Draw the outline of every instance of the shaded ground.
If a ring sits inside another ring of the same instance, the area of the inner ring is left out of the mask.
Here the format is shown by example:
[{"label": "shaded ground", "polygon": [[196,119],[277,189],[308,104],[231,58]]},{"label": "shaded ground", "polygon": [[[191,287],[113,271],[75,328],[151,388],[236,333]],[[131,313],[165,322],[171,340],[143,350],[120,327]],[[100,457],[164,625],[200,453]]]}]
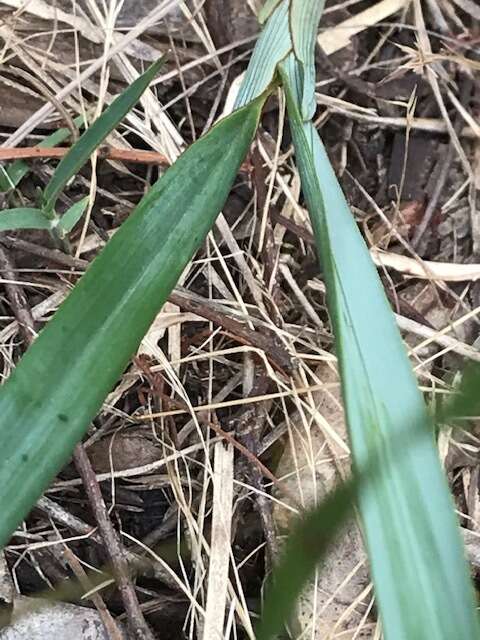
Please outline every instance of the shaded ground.
[{"label": "shaded ground", "polygon": [[[251,453],[235,450],[233,488],[231,593],[235,594],[224,637],[249,637],[249,626],[260,609],[261,588],[279,547],[293,507],[288,490],[306,507],[319,499],[349,466],[321,268],[314,254],[310,229],[291,152],[288,126],[279,131],[279,102],[270,100],[255,144],[223,212],[224,216],[192,264],[86,436],[83,446],[98,477],[113,526],[130,554],[152,559],[148,549],[162,556],[174,572],[168,574],[157,561],[144,563],[135,582],[136,597],[156,638],[202,637],[203,617],[191,602],[206,607],[212,502],[212,440],[222,430]],[[402,2],[357,1],[342,3],[328,2],[317,54],[318,103],[317,124],[355,216],[372,251],[428,400],[448,389],[466,360],[478,360],[480,254],[478,191],[480,187],[480,105],[478,16],[467,1],[422,2],[423,16],[406,2],[398,11],[381,12],[387,4],[398,9]],[[233,80],[245,67],[257,28],[253,3],[207,1],[201,12],[171,7],[161,16],[162,3],[126,1],[117,19],[89,0],[49,3],[6,0],[0,3],[0,37],[4,42],[0,81],[0,135],[4,148],[31,147],[84,110],[89,114],[107,102],[151,60],[169,48],[167,67],[143,102],[107,142],[114,149],[157,151],[159,162],[147,164],[100,159],[95,166],[96,188],[90,166],[75,179],[60,199],[63,210],[89,191],[96,196],[88,225],[79,224],[64,247],[56,247],[45,233],[25,231],[1,234],[0,346],[5,378],[31,341],[30,310],[38,332],[111,234],[126,219],[146,189],[175,157],[220,115]],[[18,591],[25,595],[58,591],[65,601],[79,603],[84,588],[62,592],[79,578],[78,558],[94,583],[108,558],[101,536],[85,536],[97,523],[94,497],[86,494],[76,463],[66,467],[4,553]],[[320,594],[312,616],[312,597],[306,594],[298,624],[343,637],[375,637],[375,612],[358,531],[353,525],[330,558],[325,576],[310,588]],[[446,432],[440,438],[440,451],[454,490],[475,572],[479,526],[478,441],[475,432]],[[17,187],[1,194],[3,208],[33,205],[55,166],[54,159],[29,160],[30,171]],[[108,611],[125,621],[125,607],[118,591],[108,584],[100,593]],[[359,14],[359,33],[341,46],[340,35],[329,41],[330,29]],[[85,77],[44,115],[37,111],[82,72]],[[144,19],[146,29],[122,50],[121,39]],[[101,65],[112,45],[123,51]],[[276,478],[275,483],[255,461],[258,457]]]}]

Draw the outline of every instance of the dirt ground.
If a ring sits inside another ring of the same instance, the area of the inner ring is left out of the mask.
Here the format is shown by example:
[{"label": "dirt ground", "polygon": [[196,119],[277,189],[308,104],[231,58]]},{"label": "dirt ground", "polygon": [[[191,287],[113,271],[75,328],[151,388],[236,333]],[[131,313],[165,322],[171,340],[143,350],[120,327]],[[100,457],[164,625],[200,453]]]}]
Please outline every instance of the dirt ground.
[{"label": "dirt ground", "polygon": [[[160,639],[203,638],[212,558],[230,562],[224,638],[253,638],[252,626],[261,610],[262,589],[298,507],[312,506],[349,471],[349,455],[324,286],[300,189],[283,102],[275,97],[268,102],[255,143],[213,232],[186,272],[85,438],[83,449],[97,475],[117,546],[136,570],[126,576],[137,603],[131,610],[108,578],[108,543],[98,532],[98,505],[83,485],[78,458],[63,470],[5,550],[4,575],[17,594],[49,597],[96,610],[107,627],[110,615],[125,626],[136,614]],[[427,401],[450,387],[467,362],[479,360],[480,262],[480,10],[473,0],[327,0],[317,51],[317,102],[316,124],[380,274]],[[163,170],[219,117],[238,76],[246,67],[258,31],[255,0],[162,1],[34,0],[0,0],[0,135],[3,166],[15,160],[18,147],[31,148],[60,127],[74,128],[66,146],[77,132],[72,119],[85,112],[90,119],[161,53],[168,52],[166,65],[143,100],[109,139],[101,157],[74,178],[59,200],[62,211],[89,192],[93,203],[89,220],[78,223],[65,246],[57,247],[46,232],[26,230],[0,233],[0,355],[4,379],[108,239]],[[293,628],[311,638],[380,638],[360,532],[352,523],[303,595]],[[479,442],[475,431],[446,430],[439,439],[440,454],[453,490],[474,576],[480,564]],[[2,209],[34,205],[58,161],[47,155],[27,160],[29,170],[17,186],[0,194]],[[230,546],[211,544],[219,523],[230,531]],[[126,161],[112,159],[108,154],[117,148],[129,153]],[[7,588],[2,596],[8,618],[13,593]],[[147,163],[140,160],[143,151],[155,152]],[[95,598],[80,597],[97,585]]]}]

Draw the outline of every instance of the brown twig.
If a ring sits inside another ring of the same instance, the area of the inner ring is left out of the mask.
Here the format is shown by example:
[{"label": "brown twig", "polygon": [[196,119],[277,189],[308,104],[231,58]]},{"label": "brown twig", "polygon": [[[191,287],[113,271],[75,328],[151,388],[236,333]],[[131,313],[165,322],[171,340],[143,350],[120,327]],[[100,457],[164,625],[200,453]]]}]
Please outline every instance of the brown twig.
[{"label": "brown twig", "polygon": [[[54,501],[44,496],[37,502],[36,507],[47,515],[54,521],[64,526],[68,527],[71,531],[84,535],[88,535],[90,540],[103,548],[103,541],[101,536],[96,529],[68,511]],[[136,573],[153,577],[175,591],[178,590],[178,584],[162,566],[160,563],[152,563],[148,558],[138,555],[129,549],[125,549],[126,558],[131,571]]]},{"label": "brown twig", "polygon": [[57,249],[53,249],[41,246],[36,244],[16,237],[4,236],[0,233],[0,246],[3,245],[8,248],[19,250],[45,259],[52,262],[66,267],[85,270],[89,263],[85,260],[73,257]]},{"label": "brown twig", "polygon": [[43,512],[52,520],[64,526],[68,527],[71,531],[84,535],[88,535],[90,540],[103,547],[103,542],[101,537],[96,530],[96,529],[79,518],[65,510],[62,506],[45,496],[42,496],[36,504],[36,508]]},{"label": "brown twig", "polygon": [[74,453],[74,462],[83,480],[84,487],[92,509],[112,565],[112,570],[118,585],[127,616],[130,630],[133,638],[137,640],[156,640],[146,622],[139,604],[134,587],[130,578],[126,556],[125,552],[109,518],[104,500],[97,480],[89,459],[81,442],[76,447]]},{"label": "brown twig", "polygon": [[[110,640],[123,640],[123,636],[117,624],[105,604],[104,600],[98,592],[94,592],[90,597],[98,612]],[[72,570],[85,592],[90,592],[93,586],[82,566],[75,555],[65,543],[62,551],[64,558]]]},{"label": "brown twig", "polygon": [[[163,154],[151,151],[147,151],[134,149],[118,149],[104,146],[99,148],[99,158],[128,162],[146,164],[169,165],[168,159]],[[35,147],[5,148],[0,149],[0,161],[10,161],[22,159],[61,159],[70,151],[70,147],[45,147],[33,146]]]},{"label": "brown twig", "polygon": [[267,358],[276,369],[284,374],[290,375],[294,369],[294,364],[290,355],[284,346],[273,333],[265,333],[258,331],[253,331],[248,327],[210,305],[208,301],[196,296],[194,297],[175,289],[169,296],[169,301],[186,311],[194,313],[223,327],[238,341],[244,344],[258,348],[264,351]]},{"label": "brown twig", "polygon": [[284,495],[289,498],[293,505],[294,505],[300,509],[300,505],[296,497],[290,492],[260,460],[231,434],[225,431],[217,424],[206,419],[205,422],[215,433],[223,438],[227,441],[252,463],[261,473],[265,477],[269,479],[279,490]]},{"label": "brown twig", "polygon": [[[268,572],[272,569],[278,557],[279,550],[272,510],[272,503],[265,494],[265,489],[262,472],[257,464],[250,464],[246,474],[252,486],[256,489],[255,502],[263,528],[268,551],[269,561]],[[263,403],[254,405],[241,412],[239,416],[230,420],[229,425],[234,432],[238,441],[251,453],[255,460],[258,460],[259,443],[265,421],[266,413],[262,408]],[[263,395],[267,393],[270,382],[265,376],[257,375],[250,395]]]},{"label": "brown twig", "polygon": [[[440,168],[440,172],[436,180],[435,187],[432,194],[420,223],[417,227],[410,243],[413,249],[417,249],[418,245],[431,221],[435,212],[450,171],[451,166],[454,156],[455,147],[451,141],[448,148],[441,158],[436,163]],[[471,93],[472,86],[470,78],[463,78],[460,100],[463,105],[467,103]],[[462,127],[463,121],[462,117],[458,114],[453,128],[458,135]]]},{"label": "brown twig", "polygon": [[[119,149],[104,145],[98,149],[98,158],[100,159],[134,163],[139,164],[149,164],[167,167],[171,164],[165,155],[157,152],[135,149]],[[61,159],[70,151],[70,147],[43,147],[36,146],[32,147],[8,148],[0,148],[0,161],[4,161],[46,159]],[[250,173],[251,166],[247,161],[240,166],[240,171]]]},{"label": "brown twig", "polygon": [[313,235],[304,227],[292,221],[281,214],[277,212],[273,209],[270,214],[274,222],[280,224],[293,234],[307,243],[313,246],[315,245],[315,241]]},{"label": "brown twig", "polygon": [[7,281],[4,285],[11,307],[19,326],[22,335],[27,345],[31,345],[35,337],[34,320],[26,297],[22,286],[14,281],[17,278],[15,265],[6,248],[0,244],[0,270]]}]

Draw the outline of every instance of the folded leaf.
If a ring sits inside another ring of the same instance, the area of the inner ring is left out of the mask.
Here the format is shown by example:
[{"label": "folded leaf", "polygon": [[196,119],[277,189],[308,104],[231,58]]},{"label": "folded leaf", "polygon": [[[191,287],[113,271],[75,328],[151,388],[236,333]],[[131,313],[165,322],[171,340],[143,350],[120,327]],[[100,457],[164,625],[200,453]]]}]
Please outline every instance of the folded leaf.
[{"label": "folded leaf", "polygon": [[295,91],[300,84],[298,64],[292,56],[281,66],[293,139],[304,193],[311,218],[326,282],[329,308],[334,330],[354,465],[360,474],[371,457],[378,460],[376,481],[367,485],[360,495],[359,502],[378,603],[387,640],[436,639],[467,639],[479,637],[479,626],[473,603],[473,596],[449,489],[440,466],[430,421],[380,280],[346,202],[318,134],[310,122],[304,124],[300,110],[301,95]]},{"label": "folded leaf", "polygon": [[315,65],[314,52],[316,41],[319,21],[325,4],[325,0],[290,0],[290,31],[294,54],[300,64],[299,69],[301,73],[302,84],[301,99],[301,111],[304,121],[313,118],[316,109],[315,90]]},{"label": "folded leaf", "polygon": [[289,27],[289,5],[288,0],[283,0],[274,10],[258,40],[235,103],[236,108],[244,106],[267,90],[272,83],[277,72],[277,65],[289,52],[292,48]]}]

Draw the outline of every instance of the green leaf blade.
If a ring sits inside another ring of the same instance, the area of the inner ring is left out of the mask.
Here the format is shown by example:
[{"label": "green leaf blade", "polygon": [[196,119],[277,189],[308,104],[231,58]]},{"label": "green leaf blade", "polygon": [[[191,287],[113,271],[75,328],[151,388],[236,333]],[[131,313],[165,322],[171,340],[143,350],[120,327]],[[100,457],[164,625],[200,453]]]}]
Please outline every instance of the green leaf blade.
[{"label": "green leaf blade", "polygon": [[58,221],[56,228],[58,234],[63,237],[69,233],[75,226],[81,218],[88,205],[89,199],[88,196],[73,204],[67,211],[66,211]]},{"label": "green leaf blade", "polygon": [[0,231],[9,231],[19,229],[51,229],[51,224],[40,209],[30,208],[14,208],[0,212]]},{"label": "green leaf blade", "polygon": [[22,359],[0,392],[0,506],[2,513],[0,524],[0,545],[4,545],[41,493],[66,461],[126,365],[187,264],[204,239],[224,203],[255,132],[263,103],[262,98],[220,122],[206,135],[188,149],[154,186],[92,264],[65,302]]},{"label": "green leaf blade", "polygon": [[304,121],[313,118],[316,109],[315,90],[315,64],[314,53],[319,21],[324,8],[325,0],[290,0],[290,27],[293,52],[301,66],[302,85],[301,110]]},{"label": "green leaf blade", "polygon": [[274,10],[283,0],[266,0],[261,8],[258,13],[257,17],[259,24],[264,24],[272,14]]},{"label": "green leaf blade", "polygon": [[235,103],[236,108],[244,106],[265,92],[274,80],[277,72],[277,64],[291,51],[291,45],[289,25],[288,0],[284,0],[275,8],[258,40]]},{"label": "green leaf blade", "polygon": [[164,62],[164,57],[154,63],[121,94],[112,103],[90,127],[82,135],[75,145],[73,145],[67,154],[60,162],[44,192],[44,200],[43,205],[46,211],[53,210],[56,199],[69,180],[77,173],[104,139],[114,130],[125,116],[132,108],[147,88]]},{"label": "green leaf blade", "polygon": [[342,381],[342,388],[355,468],[361,473],[370,458],[378,459],[377,482],[368,484],[359,499],[373,578],[387,640],[431,639],[444,640],[454,637],[459,640],[479,637],[479,626],[473,603],[472,591],[451,498],[439,461],[427,412],[380,281],[317,133],[310,122],[304,123],[300,112],[301,94],[295,92],[298,85],[298,67],[292,56],[282,71],[294,143],[303,187],[325,273],[329,307],[335,334]]}]

